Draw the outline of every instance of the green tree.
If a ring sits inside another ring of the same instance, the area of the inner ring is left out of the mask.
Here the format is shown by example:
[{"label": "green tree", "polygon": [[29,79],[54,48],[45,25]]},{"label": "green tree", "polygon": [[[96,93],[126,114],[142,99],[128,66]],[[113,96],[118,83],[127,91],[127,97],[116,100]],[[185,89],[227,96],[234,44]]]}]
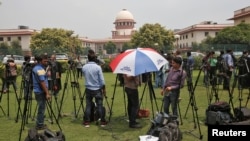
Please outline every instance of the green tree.
[{"label": "green tree", "polygon": [[10,50],[11,54],[22,55],[22,48],[20,44],[20,41],[19,40],[15,40],[11,42],[11,46]]},{"label": "green tree", "polygon": [[0,50],[1,54],[9,54],[9,49],[10,47],[7,42],[4,42],[0,43]]},{"label": "green tree", "polygon": [[41,32],[33,34],[31,40],[30,47],[33,54],[39,54],[42,52],[48,52],[46,53],[51,54],[54,52],[61,52],[70,54],[74,55],[81,47],[81,42],[78,38],[78,37],[73,35],[73,31],[61,29],[53,28],[43,28]]},{"label": "green tree", "polygon": [[104,46],[105,51],[106,49],[107,54],[112,54],[117,52],[116,49],[116,45],[112,42],[111,41],[107,42]]},{"label": "green tree", "polygon": [[241,24],[231,27],[224,28],[224,29],[220,31],[214,39],[214,44],[245,44],[250,45],[250,24],[242,23]]},{"label": "green tree", "polygon": [[155,49],[159,51],[162,50],[166,51],[172,49],[174,40],[174,35],[172,31],[167,29],[158,23],[154,24],[145,24],[136,32],[133,35],[131,39],[131,43],[132,43],[134,47],[150,47]]},{"label": "green tree", "polygon": [[133,44],[131,42],[127,42],[125,43],[124,43],[121,51],[124,51],[128,49],[132,49],[133,48]]}]

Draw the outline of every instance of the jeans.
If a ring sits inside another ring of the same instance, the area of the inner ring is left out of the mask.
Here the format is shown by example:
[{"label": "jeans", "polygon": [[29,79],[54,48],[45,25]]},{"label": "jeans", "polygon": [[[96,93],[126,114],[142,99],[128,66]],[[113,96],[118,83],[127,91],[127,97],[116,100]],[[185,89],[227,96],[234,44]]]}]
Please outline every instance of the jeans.
[{"label": "jeans", "polygon": [[77,68],[77,78],[82,77],[83,73],[82,75],[82,68]]},{"label": "jeans", "polygon": [[132,125],[136,124],[136,120],[139,107],[139,94],[138,89],[132,89],[125,87],[125,91],[127,95],[128,101],[127,109],[129,118],[129,124]]},{"label": "jeans", "polygon": [[46,100],[45,93],[35,93],[35,98],[37,102],[38,107],[37,116],[36,125],[39,126],[43,126],[44,124],[44,116],[46,105]]},{"label": "jeans", "polygon": [[169,114],[169,109],[171,103],[171,107],[172,109],[173,115],[178,116],[178,112],[177,108],[178,104],[178,100],[180,91],[179,89],[175,90],[171,90],[168,94],[169,95],[164,96],[164,112],[167,114]]},{"label": "jeans", "polygon": [[101,89],[97,90],[95,90],[85,89],[86,97],[86,108],[84,116],[84,121],[89,122],[90,122],[91,109],[92,103],[93,98],[95,98],[95,102],[97,107],[98,113],[99,116],[100,114],[101,121],[104,122],[106,121],[105,118],[104,112],[102,106],[103,108],[103,95],[101,91]]}]

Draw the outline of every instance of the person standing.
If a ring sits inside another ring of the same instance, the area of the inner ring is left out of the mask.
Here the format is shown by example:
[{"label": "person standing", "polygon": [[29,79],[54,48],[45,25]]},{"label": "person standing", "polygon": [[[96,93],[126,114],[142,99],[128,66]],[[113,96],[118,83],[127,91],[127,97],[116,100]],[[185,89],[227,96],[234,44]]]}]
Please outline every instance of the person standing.
[{"label": "person standing", "polygon": [[140,83],[139,78],[139,76],[130,76],[125,74],[123,75],[124,79],[124,83],[125,91],[126,92],[128,101],[127,108],[129,119],[129,127],[132,128],[141,128],[142,126],[137,122],[136,121],[137,114],[139,109],[139,96],[138,87]]},{"label": "person standing", "polygon": [[95,101],[97,108],[98,115],[100,116],[101,123],[101,127],[105,127],[107,123],[103,109],[103,98],[105,97],[106,93],[105,86],[105,82],[101,66],[98,65],[95,61],[96,61],[96,57],[95,54],[91,53],[93,54],[88,54],[88,63],[83,66],[82,69],[83,75],[85,79],[85,84],[86,90],[85,88],[86,98],[86,107],[84,115],[84,120],[83,125],[86,127],[90,127],[90,120],[92,104],[92,100],[95,99]]},{"label": "person standing", "polygon": [[210,63],[209,65],[208,60],[210,56],[210,52],[207,52],[206,57],[205,55],[202,59],[202,67],[201,65],[202,68],[201,69],[203,70],[204,74],[203,82],[205,87],[207,87],[209,83],[209,81],[208,83],[209,77],[208,72],[210,68]]},{"label": "person standing", "polygon": [[224,57],[224,51],[222,50],[221,49],[220,54],[217,58],[217,63],[218,75],[219,73],[218,78],[218,84],[221,85],[223,81],[224,77],[225,70],[224,70],[222,62],[224,61],[223,55]]},{"label": "person standing", "polygon": [[44,116],[46,105],[46,101],[51,99],[51,96],[48,89],[48,77],[47,77],[45,69],[47,65],[48,59],[47,55],[41,54],[43,55],[37,56],[35,58],[37,62],[37,63],[32,70],[32,71],[33,91],[35,95],[35,98],[37,102],[38,108],[37,112],[36,127],[37,130],[41,130],[47,128],[46,124],[44,124]]},{"label": "person standing", "polygon": [[82,72],[83,62],[82,64],[81,60],[79,55],[76,60],[77,66],[76,65],[77,71],[77,78],[82,78]]},{"label": "person standing", "polygon": [[169,61],[171,60],[169,55],[165,56],[164,57],[166,58],[167,62],[163,65],[162,70],[162,75],[163,73],[162,78],[161,83],[162,81],[161,85],[161,89],[162,88],[164,84],[168,74],[170,68],[170,64]]},{"label": "person standing", "polygon": [[234,67],[234,63],[232,55],[233,55],[233,51],[230,49],[229,48],[226,52],[228,53],[224,54],[223,58],[226,63],[228,67],[228,70],[226,70],[226,75],[224,79],[223,88],[225,90],[229,90],[230,88],[230,82],[232,74]]},{"label": "person standing", "polygon": [[208,62],[210,67],[208,73],[209,71],[209,76],[210,84],[213,86],[215,86],[217,81],[216,70],[217,70],[216,66],[217,62],[217,58],[214,56],[215,52],[213,51],[211,52],[210,53],[210,57],[208,58]]},{"label": "person standing", "polygon": [[50,73],[49,80],[49,89],[53,91],[53,95],[56,96],[58,95],[59,91],[60,91],[62,86],[61,85],[61,81],[62,67],[60,63],[56,60],[56,56],[54,54],[52,55],[51,55],[50,59],[50,63],[48,67],[49,67],[49,75]]},{"label": "person standing", "polygon": [[170,114],[169,110],[170,104],[172,109],[172,114],[178,117],[178,113],[177,108],[178,101],[180,94],[180,90],[184,85],[185,80],[186,76],[186,71],[182,69],[181,64],[182,66],[182,59],[179,57],[175,57],[172,61],[172,66],[169,71],[168,76],[164,85],[161,93],[164,97],[164,111],[166,114]]},{"label": "person standing", "polygon": [[188,74],[190,78],[188,79],[191,79],[190,81],[192,81],[192,76],[194,75],[192,75],[193,73],[194,64],[195,62],[193,56],[192,56],[190,51],[188,51],[187,54],[187,58],[186,71]]},{"label": "person standing", "polygon": [[4,81],[3,85],[4,83],[4,88],[3,92],[5,93],[10,90],[9,89],[9,88],[12,83],[13,86],[16,94],[17,90],[17,86],[16,82],[17,76],[17,66],[14,61],[15,60],[11,58],[9,59],[8,59],[6,64],[5,65],[4,79],[3,83]]}]

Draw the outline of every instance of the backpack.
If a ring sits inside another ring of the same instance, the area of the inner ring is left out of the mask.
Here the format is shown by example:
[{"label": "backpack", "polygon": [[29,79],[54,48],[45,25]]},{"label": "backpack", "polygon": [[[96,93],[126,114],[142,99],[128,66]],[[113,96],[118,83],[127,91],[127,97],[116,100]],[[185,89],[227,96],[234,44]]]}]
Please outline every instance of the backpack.
[{"label": "backpack", "polygon": [[44,132],[38,133],[38,131],[34,128],[32,128],[28,130],[28,135],[25,139],[25,141],[65,141],[66,139],[65,140],[65,135],[61,132],[63,131],[58,131],[54,132],[49,129],[45,129]]},{"label": "backpack", "polygon": [[152,122],[152,124],[148,132],[147,131],[147,135],[151,135],[157,137],[159,137],[159,141],[178,141],[182,140],[182,133],[179,127],[179,125],[177,119],[176,121],[177,117],[173,116],[160,112],[161,113],[158,113],[154,119],[154,120],[150,121]]},{"label": "backpack", "polygon": [[176,123],[172,122],[169,123],[160,129],[161,130],[159,134],[159,141],[178,141],[182,140],[182,134]]},{"label": "backpack", "polygon": [[224,101],[221,101],[217,102],[210,104],[206,110],[206,124],[209,125],[218,125],[229,124],[229,123],[233,122],[234,118],[233,119],[233,114],[231,113],[231,109],[229,103],[228,103]]}]

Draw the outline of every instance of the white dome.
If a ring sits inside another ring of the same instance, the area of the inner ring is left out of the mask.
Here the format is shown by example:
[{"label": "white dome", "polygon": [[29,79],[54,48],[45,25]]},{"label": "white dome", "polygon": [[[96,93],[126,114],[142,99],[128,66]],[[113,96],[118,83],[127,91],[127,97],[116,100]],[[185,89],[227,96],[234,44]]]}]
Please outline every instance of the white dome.
[{"label": "white dome", "polygon": [[129,19],[134,20],[133,16],[130,12],[125,9],[124,9],[118,13],[116,17],[116,20]]}]

